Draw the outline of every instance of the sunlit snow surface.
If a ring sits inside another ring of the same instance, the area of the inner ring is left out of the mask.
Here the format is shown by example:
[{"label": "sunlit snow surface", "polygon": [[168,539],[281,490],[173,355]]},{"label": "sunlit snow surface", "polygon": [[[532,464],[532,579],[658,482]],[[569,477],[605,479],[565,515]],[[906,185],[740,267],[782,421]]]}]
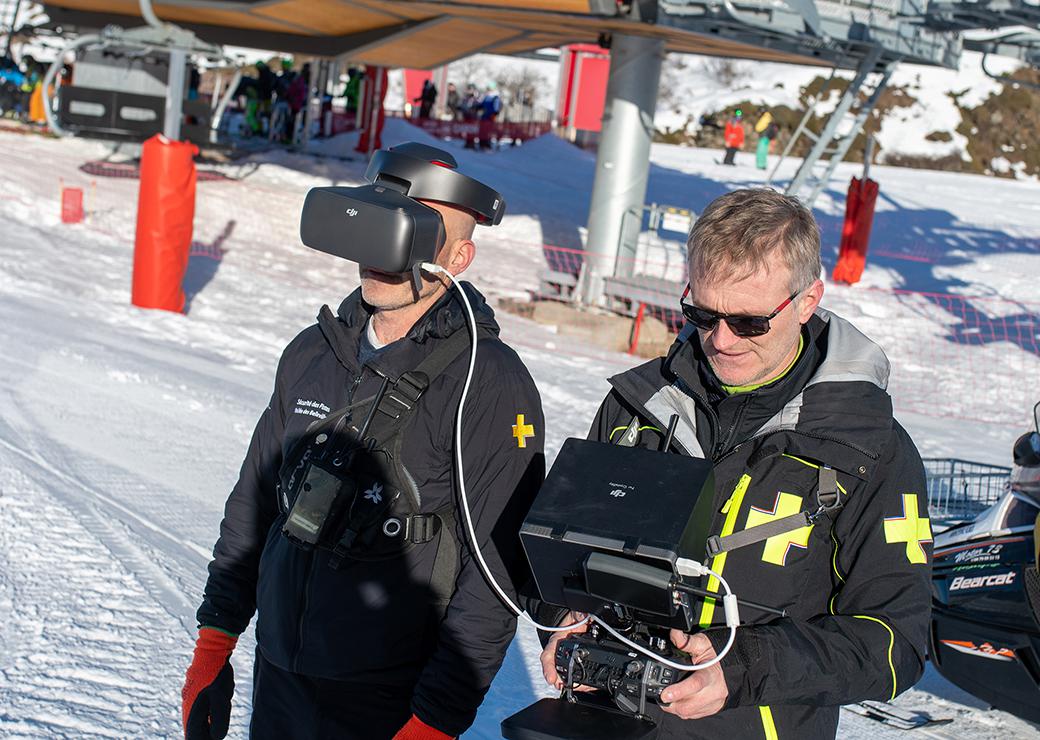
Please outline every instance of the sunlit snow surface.
[{"label": "sunlit snow surface", "polygon": [[[194,252],[187,279],[195,291],[187,316],[140,310],[129,305],[137,181],[89,177],[78,166],[111,154],[107,145],[0,133],[0,524],[0,737],[176,737],[179,732],[179,691],[193,642],[194,618],[225,497],[234,481],[253,425],[268,399],[279,351],[326,303],[335,304],[357,285],[356,268],[299,245],[298,212],[308,186],[359,182],[363,162],[283,153],[261,154],[234,166],[212,167],[233,179],[199,183]],[[995,296],[1024,304],[1039,298],[1040,185],[879,167],[881,239],[872,248],[896,253],[917,242],[887,238],[906,222],[921,230],[921,242],[962,251],[962,257],[939,265],[878,256],[857,289],[829,286],[825,304],[878,332],[895,319],[886,288]],[[492,298],[521,296],[537,286],[542,243],[580,247],[594,165],[594,158],[552,138],[493,155],[456,151],[466,170],[503,190],[511,213],[497,229],[478,231],[479,257],[468,276]],[[499,311],[504,338],[518,349],[537,381],[547,413],[546,447],[552,457],[567,436],[583,436],[607,385],[604,379],[635,361],[561,336],[551,330]],[[1028,409],[1000,424],[964,421],[985,416],[992,402],[989,357],[1010,358],[1008,347],[954,345],[954,351],[973,355],[975,373],[947,391],[949,409],[900,415],[924,453],[1007,463],[1011,443],[1025,426]],[[654,147],[649,199],[700,210],[713,195],[764,179],[751,167],[725,169],[714,164],[717,152]],[[1036,736],[1030,726],[1003,713],[988,711],[929,671],[922,683],[896,703],[957,720],[947,727],[913,734],[932,737],[997,738]],[[548,692],[540,679],[534,630],[523,626],[468,738],[494,738],[501,718]],[[245,634],[234,657],[238,685],[231,737],[246,736],[253,638]],[[855,168],[842,168],[818,207],[830,255],[844,204],[840,194]],[[85,189],[90,223],[66,227],[59,220],[59,182]],[[853,738],[904,736],[844,712],[840,735]],[[898,318],[923,336],[933,336],[935,317],[912,308]],[[405,123],[389,122],[387,143],[423,136]],[[327,155],[350,155],[350,136],[318,146]],[[965,237],[1007,238],[1008,252]],[[905,387],[896,366],[893,387],[898,412]],[[1021,364],[1036,371],[1020,383],[1037,385],[1036,356]],[[933,240],[936,229],[951,232],[946,243]]]}]

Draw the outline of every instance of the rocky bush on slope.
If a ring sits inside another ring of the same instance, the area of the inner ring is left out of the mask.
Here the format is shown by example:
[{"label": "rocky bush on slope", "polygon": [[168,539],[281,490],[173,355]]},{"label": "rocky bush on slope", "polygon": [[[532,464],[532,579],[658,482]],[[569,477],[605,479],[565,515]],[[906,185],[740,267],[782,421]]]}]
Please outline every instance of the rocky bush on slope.
[{"label": "rocky bush on slope", "polygon": [[[974,173],[1007,177],[1040,176],[1040,91],[1024,86],[1004,84],[1001,89],[974,107],[962,105],[968,90],[948,93],[960,113],[961,121],[954,131],[967,139],[966,150],[935,155],[883,150],[880,145],[875,147],[874,161],[889,165]],[[747,135],[746,151],[752,151],[758,136],[752,131],[761,105],[751,100],[744,100],[707,114],[698,122],[688,121],[685,127],[657,132],[656,140],[670,143],[723,149],[723,126],[737,108],[743,111]],[[861,132],[846,155],[846,161],[862,162],[866,135],[877,133],[888,116],[894,115],[898,109],[912,109],[918,102],[913,90],[905,86],[892,86],[884,91]],[[772,150],[775,155],[783,151],[811,101],[824,90],[828,78],[820,75],[801,89],[798,107],[777,106],[769,108],[780,127],[780,134]],[[849,83],[845,79],[834,79],[818,107],[830,111]],[[923,136],[925,141],[947,143],[955,141],[952,131],[933,130]],[[1010,74],[1011,78],[1040,84],[1040,71],[1021,69]],[[795,146],[791,156],[801,157],[808,153],[813,141],[804,136]],[[826,115],[813,115],[806,127],[817,135],[826,123]],[[915,113],[905,110],[898,113],[904,117]]]}]

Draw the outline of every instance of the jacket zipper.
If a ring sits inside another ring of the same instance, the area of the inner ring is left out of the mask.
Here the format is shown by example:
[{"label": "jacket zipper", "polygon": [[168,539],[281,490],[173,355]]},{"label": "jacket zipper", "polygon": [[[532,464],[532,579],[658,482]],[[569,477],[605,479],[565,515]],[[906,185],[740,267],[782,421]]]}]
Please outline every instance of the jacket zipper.
[{"label": "jacket zipper", "polygon": [[292,662],[294,671],[299,673],[300,667],[300,659],[303,652],[305,631],[305,617],[309,599],[308,600],[311,579],[313,574],[314,556],[314,551],[306,553],[307,558],[306,575],[301,598],[297,645],[296,649]]},{"label": "jacket zipper", "polygon": [[[721,536],[732,534],[736,527],[737,518],[746,492],[752,480],[749,474],[745,473],[741,477],[733,491],[723,506],[720,513],[726,517],[721,532]],[[713,620],[716,602],[714,598],[710,602],[706,599],[702,604],[699,623],[702,628],[710,626]],[[711,566],[712,570],[721,575],[727,559],[727,553],[723,552],[713,558]],[[710,576],[706,585],[707,590],[717,593],[721,582],[714,576]]]},{"label": "jacket zipper", "polygon": [[[720,455],[729,443],[739,425],[751,399],[750,394],[746,394],[735,414],[730,428],[723,439],[719,440],[718,449],[713,448],[713,454]],[[721,416],[718,422],[721,423]]]},{"label": "jacket zipper", "polygon": [[[304,644],[306,615],[309,601],[309,592],[314,569],[314,550],[307,552],[306,575],[300,601],[300,608],[298,622],[297,646],[292,659],[292,663],[296,672],[300,671],[300,659],[303,653]],[[360,371],[350,386],[348,390],[345,406],[350,405],[362,380],[365,369],[363,365]]]}]

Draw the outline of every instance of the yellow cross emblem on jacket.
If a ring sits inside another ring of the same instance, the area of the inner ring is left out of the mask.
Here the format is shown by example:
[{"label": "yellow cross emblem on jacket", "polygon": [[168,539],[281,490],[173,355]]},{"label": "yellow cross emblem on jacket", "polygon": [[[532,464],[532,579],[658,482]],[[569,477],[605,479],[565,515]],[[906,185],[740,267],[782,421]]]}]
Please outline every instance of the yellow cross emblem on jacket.
[{"label": "yellow cross emblem on jacket", "polygon": [[[780,566],[784,566],[791,546],[806,550],[813,525],[810,525],[766,539],[762,560]],[[803,498],[790,493],[778,492],[772,512],[752,506],[749,513],[745,529],[750,529],[756,526],[800,512]]]},{"label": "yellow cross emblem on jacket", "polygon": [[525,423],[525,414],[518,414],[516,420],[516,424],[512,426],[512,436],[516,438],[519,448],[526,448],[526,439],[535,435],[535,430],[533,425]]},{"label": "yellow cross emblem on jacket", "polygon": [[918,511],[918,499],[917,494],[903,494],[902,498],[903,512],[901,516],[895,517],[886,517],[884,521],[884,530],[887,543],[905,543],[906,556],[911,564],[926,564],[927,558],[923,543],[933,541],[929,518],[920,518]]}]

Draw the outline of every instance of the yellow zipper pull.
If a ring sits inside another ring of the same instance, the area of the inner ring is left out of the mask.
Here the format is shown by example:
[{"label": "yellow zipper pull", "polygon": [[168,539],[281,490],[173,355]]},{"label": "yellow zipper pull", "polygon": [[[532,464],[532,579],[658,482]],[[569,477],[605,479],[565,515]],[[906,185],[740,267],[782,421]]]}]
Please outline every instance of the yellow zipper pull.
[{"label": "yellow zipper pull", "polygon": [[750,482],[750,475],[744,474],[738,482],[734,490],[731,495],[725,503],[721,510],[721,514],[728,514],[735,499],[742,497]]}]

